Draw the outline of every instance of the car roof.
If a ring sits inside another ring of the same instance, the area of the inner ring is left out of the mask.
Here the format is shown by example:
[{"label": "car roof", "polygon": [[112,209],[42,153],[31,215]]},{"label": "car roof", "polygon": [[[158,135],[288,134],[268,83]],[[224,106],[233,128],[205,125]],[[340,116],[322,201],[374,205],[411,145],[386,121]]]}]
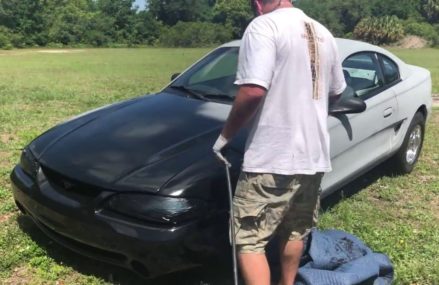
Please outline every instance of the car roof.
[{"label": "car roof", "polygon": [[[351,55],[356,53],[363,52],[367,51],[380,53],[388,57],[398,64],[400,71],[401,76],[404,80],[408,74],[408,69],[405,63],[400,59],[390,52],[385,49],[378,46],[374,45],[364,42],[355,40],[336,38],[336,42],[339,48],[340,56],[342,61]],[[241,40],[234,40],[223,45],[220,47],[239,47]]]}]

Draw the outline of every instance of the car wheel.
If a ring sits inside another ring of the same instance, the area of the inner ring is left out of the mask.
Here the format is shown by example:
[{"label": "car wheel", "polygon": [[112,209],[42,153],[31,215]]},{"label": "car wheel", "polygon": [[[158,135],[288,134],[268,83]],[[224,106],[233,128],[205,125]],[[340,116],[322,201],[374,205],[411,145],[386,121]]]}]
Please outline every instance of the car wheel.
[{"label": "car wheel", "polygon": [[425,125],[425,119],[423,115],[417,112],[414,117],[410,124],[402,145],[391,161],[394,169],[398,174],[406,174],[411,173],[420,155],[422,149],[424,137]]}]

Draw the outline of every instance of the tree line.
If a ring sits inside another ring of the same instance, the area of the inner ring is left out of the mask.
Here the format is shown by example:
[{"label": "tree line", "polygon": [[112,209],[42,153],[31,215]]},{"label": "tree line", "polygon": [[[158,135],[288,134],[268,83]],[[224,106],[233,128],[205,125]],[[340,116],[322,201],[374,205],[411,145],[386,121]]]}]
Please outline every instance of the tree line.
[{"label": "tree line", "polygon": [[[0,48],[83,46],[132,46],[143,45],[180,47],[209,46],[240,38],[246,27],[253,17],[248,0],[148,0],[147,9],[139,11],[133,4],[134,0],[0,0]],[[419,35],[434,45],[439,45],[439,0],[327,0],[323,1],[307,0],[297,0],[295,5],[328,27],[336,36],[361,39],[379,44],[395,41],[407,34]]]}]

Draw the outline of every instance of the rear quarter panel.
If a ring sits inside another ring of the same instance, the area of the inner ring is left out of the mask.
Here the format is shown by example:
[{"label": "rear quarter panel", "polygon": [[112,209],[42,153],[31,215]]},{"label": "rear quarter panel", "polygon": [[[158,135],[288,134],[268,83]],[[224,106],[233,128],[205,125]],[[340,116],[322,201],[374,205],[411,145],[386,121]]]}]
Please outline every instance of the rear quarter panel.
[{"label": "rear quarter panel", "polygon": [[429,71],[423,68],[411,65],[406,65],[407,75],[401,82],[393,87],[395,92],[398,105],[398,115],[399,119],[402,123],[400,129],[395,134],[392,150],[397,151],[402,144],[406,133],[411,122],[415,114],[420,111],[425,115],[427,120],[430,117],[432,109],[432,86],[431,75]]}]

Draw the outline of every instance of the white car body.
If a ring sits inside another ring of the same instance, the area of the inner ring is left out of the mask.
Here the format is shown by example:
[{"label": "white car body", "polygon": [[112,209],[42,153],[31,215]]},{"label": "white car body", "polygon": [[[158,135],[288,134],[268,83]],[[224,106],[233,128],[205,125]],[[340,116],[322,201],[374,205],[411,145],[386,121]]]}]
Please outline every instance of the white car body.
[{"label": "white car body", "polygon": [[[362,113],[346,115],[345,126],[339,118],[330,117],[328,123],[331,139],[331,155],[333,171],[325,175],[322,184],[322,189],[325,196],[392,156],[401,148],[412,120],[417,112],[422,113],[426,121],[431,114],[432,106],[432,86],[430,72],[423,68],[407,64],[387,50],[374,45],[358,41],[343,39],[336,39],[342,62],[356,54],[363,53],[378,54],[387,57],[397,65],[400,78],[395,82],[382,88],[378,94],[366,99],[367,109]],[[220,47],[239,47],[240,41],[233,41]]]}]

